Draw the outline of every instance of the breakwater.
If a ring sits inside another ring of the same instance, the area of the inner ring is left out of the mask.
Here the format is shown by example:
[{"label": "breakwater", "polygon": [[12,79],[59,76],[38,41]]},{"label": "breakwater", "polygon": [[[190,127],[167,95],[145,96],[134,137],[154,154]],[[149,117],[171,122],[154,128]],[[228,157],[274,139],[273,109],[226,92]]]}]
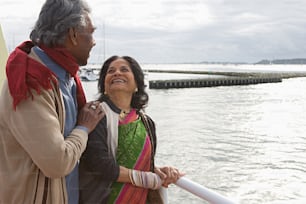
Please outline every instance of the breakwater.
[{"label": "breakwater", "polygon": [[222,72],[200,71],[173,70],[146,70],[147,72],[158,73],[164,73],[187,74],[192,74],[200,76],[196,78],[174,79],[165,79],[149,80],[149,89],[158,89],[181,88],[204,87],[224,86],[245,85],[265,83],[273,83],[282,82],[282,78],[302,77],[306,77],[306,73],[304,72],[299,73],[285,72],[268,72],[264,73],[256,72]]},{"label": "breakwater", "polygon": [[202,87],[226,86],[241,85],[257,84],[262,83],[269,83],[282,82],[282,78],[276,77],[263,77],[265,78],[259,77],[226,77],[222,78],[212,78],[190,79],[185,79],[163,80],[153,80],[149,81],[149,88],[152,89],[158,89],[179,88],[183,88]]}]

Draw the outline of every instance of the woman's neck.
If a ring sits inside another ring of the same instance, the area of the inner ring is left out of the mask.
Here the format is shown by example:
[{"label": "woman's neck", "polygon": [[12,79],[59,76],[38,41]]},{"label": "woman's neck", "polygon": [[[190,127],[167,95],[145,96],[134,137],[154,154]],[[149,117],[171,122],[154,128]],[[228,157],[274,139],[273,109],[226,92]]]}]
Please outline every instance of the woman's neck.
[{"label": "woman's neck", "polygon": [[117,107],[126,113],[130,112],[131,108],[131,104],[132,96],[128,96],[120,94],[116,94],[118,95],[113,95],[109,96],[110,99],[116,106]]}]

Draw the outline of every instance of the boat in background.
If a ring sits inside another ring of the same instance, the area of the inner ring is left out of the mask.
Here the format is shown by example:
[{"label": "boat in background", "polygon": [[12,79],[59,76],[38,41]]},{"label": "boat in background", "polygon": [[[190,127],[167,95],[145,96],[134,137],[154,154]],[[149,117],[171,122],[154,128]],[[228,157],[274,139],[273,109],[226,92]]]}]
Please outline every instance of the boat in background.
[{"label": "boat in background", "polygon": [[142,72],[144,73],[144,80],[145,86],[148,90],[149,88],[149,72],[147,71]]},{"label": "boat in background", "polygon": [[95,73],[93,69],[89,69],[83,68],[84,69],[80,69],[78,74],[81,80],[84,81],[94,81],[98,80],[98,74]]}]

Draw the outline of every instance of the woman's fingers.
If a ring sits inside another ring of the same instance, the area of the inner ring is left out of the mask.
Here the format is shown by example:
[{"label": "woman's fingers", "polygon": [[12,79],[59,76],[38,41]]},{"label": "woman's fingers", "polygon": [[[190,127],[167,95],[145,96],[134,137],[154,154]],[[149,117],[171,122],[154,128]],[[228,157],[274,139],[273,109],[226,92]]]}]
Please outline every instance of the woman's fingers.
[{"label": "woman's fingers", "polygon": [[160,177],[164,180],[163,185],[164,187],[168,187],[169,184],[174,183],[182,176],[186,174],[180,172],[177,168],[169,166],[164,166],[166,167],[156,168],[157,173],[158,171],[162,172],[165,177]]}]

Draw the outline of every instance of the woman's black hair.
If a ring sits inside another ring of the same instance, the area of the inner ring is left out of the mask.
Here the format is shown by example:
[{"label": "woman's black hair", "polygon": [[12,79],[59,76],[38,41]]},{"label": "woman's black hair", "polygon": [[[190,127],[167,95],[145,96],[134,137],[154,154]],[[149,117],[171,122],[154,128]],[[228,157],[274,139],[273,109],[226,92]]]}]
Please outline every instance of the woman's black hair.
[{"label": "woman's black hair", "polygon": [[146,91],[145,90],[144,74],[139,64],[136,60],[131,57],[127,56],[121,56],[123,57],[117,56],[112,56],[105,61],[100,71],[98,83],[98,88],[100,95],[98,100],[102,101],[104,97],[107,97],[104,92],[105,92],[105,78],[110,65],[112,62],[120,58],[126,60],[129,64],[134,76],[138,91],[133,94],[131,103],[131,107],[137,109],[135,110],[140,110],[145,108],[148,102],[149,97]]}]

